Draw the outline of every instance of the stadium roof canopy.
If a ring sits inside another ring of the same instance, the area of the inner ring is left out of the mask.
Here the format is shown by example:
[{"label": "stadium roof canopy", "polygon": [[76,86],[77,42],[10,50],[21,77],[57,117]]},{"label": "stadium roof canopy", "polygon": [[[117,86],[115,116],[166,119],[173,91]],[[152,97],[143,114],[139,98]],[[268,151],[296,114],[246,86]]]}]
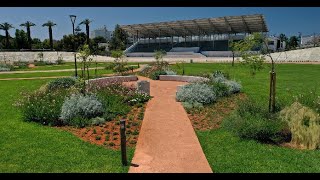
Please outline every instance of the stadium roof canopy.
[{"label": "stadium roof canopy", "polygon": [[120,28],[127,32],[131,36],[137,36],[142,38],[153,37],[187,36],[194,35],[200,35],[223,34],[248,33],[257,32],[269,32],[263,15],[261,14],[255,14],[253,15],[231,16],[220,17],[214,18],[208,18],[188,20],[175,21],[152,23],[139,24],[125,25],[121,25]]}]

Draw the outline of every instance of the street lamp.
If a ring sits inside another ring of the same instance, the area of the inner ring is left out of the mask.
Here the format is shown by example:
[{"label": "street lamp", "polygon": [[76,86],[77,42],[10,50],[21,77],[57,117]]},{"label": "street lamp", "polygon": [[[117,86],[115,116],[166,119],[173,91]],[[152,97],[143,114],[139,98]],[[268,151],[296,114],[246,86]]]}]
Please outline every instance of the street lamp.
[{"label": "street lamp", "polygon": [[[77,64],[76,59],[75,44],[75,40],[74,38],[73,48],[74,52],[74,56],[75,68],[75,77],[77,77]],[[72,23],[73,31],[73,38],[75,35],[75,30],[74,26],[76,18],[76,15],[70,15],[70,19]]]}]

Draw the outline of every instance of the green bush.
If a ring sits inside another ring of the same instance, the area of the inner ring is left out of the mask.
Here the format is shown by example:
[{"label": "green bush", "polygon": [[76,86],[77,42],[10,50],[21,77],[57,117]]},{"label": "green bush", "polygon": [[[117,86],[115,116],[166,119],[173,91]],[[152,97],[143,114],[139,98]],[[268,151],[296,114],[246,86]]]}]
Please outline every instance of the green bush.
[{"label": "green bush", "polygon": [[28,67],[29,62],[28,64],[28,62],[18,61],[19,62],[14,62],[13,64],[16,68],[21,69],[27,69]]},{"label": "green bush", "polygon": [[76,79],[75,78],[71,78],[67,77],[65,78],[58,78],[49,82],[48,85],[48,90],[51,91],[59,89],[64,89],[69,88],[74,85],[75,85],[76,81]]},{"label": "green bush", "polygon": [[100,125],[105,123],[105,119],[100,117],[96,117],[96,118],[91,119],[91,123],[94,125]]},{"label": "green bush", "polygon": [[166,75],[166,71],[155,71],[150,74],[150,78],[154,80],[159,80],[159,76],[162,75]]},{"label": "green bush", "polygon": [[115,118],[116,116],[121,115],[125,115],[130,112],[130,108],[125,102],[124,97],[121,96],[121,95],[113,93],[110,91],[105,90],[97,92],[97,96],[100,101],[102,103],[104,110],[105,111],[103,116],[105,120],[109,121]]},{"label": "green bush", "polygon": [[150,100],[151,98],[151,96],[147,95],[149,94],[139,92],[135,92],[133,95],[129,96],[129,99],[128,97],[127,101],[130,105],[134,105],[144,103]]},{"label": "green bush", "polygon": [[202,103],[194,102],[195,103],[189,102],[182,102],[182,104],[185,109],[189,114],[190,110],[195,109],[202,109],[204,107]]},{"label": "green bush", "polygon": [[56,60],[56,64],[61,65],[61,64],[65,64],[65,60],[64,62],[63,57],[62,55],[59,55],[58,59]]},{"label": "green bush", "polygon": [[42,91],[37,91],[33,93],[27,94],[26,95],[22,101],[21,107],[23,119],[26,121],[31,121],[40,123],[46,125],[60,125],[63,123],[59,119],[60,114],[63,103],[66,96],[70,93],[65,90],[61,90],[59,91],[50,92]]},{"label": "green bush", "polygon": [[208,82],[208,84],[212,86],[214,91],[218,97],[228,96],[232,94],[238,93],[240,92],[242,87],[238,82],[226,79],[230,76],[229,75],[220,71],[215,71],[210,77],[211,81]]},{"label": "green bush", "polygon": [[78,124],[77,121],[73,121],[76,119],[80,118],[85,119],[89,119],[97,117],[103,115],[104,111],[103,105],[102,104],[95,95],[87,95],[85,96],[81,94],[72,94],[71,96],[66,98],[62,106],[61,111],[60,117],[66,125],[67,124],[75,126],[82,126],[85,124],[89,124],[89,122],[85,123]]},{"label": "green bush", "polygon": [[205,84],[197,83],[191,83],[193,84],[188,84],[180,88],[176,95],[176,99],[181,102],[183,102],[196,103],[194,102],[205,104],[209,104],[215,101],[216,100],[216,96],[209,85]]},{"label": "green bush", "polygon": [[13,71],[14,70],[14,66],[10,64],[8,64],[0,63],[0,72],[5,71]]},{"label": "green bush", "polygon": [[273,114],[269,113],[267,108],[258,103],[251,100],[247,100],[240,103],[238,109],[234,112],[222,122],[222,127],[233,133],[241,138],[246,139],[251,139],[256,140],[262,142],[268,142],[277,143],[282,142],[288,140],[289,136],[290,136],[287,132],[287,128],[286,124],[278,117],[278,114]]}]

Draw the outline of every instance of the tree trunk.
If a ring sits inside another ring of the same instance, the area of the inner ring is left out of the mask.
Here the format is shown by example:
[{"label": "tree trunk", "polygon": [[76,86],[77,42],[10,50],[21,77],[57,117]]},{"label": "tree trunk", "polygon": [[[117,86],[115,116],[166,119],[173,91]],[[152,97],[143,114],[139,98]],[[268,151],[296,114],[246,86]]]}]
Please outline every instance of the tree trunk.
[{"label": "tree trunk", "polygon": [[270,74],[270,85],[269,100],[269,112],[274,113],[275,111],[275,103],[276,99],[275,101],[276,91],[276,73],[273,71],[271,71]]},{"label": "tree trunk", "polygon": [[87,65],[87,79],[89,82],[89,65]]},{"label": "tree trunk", "polygon": [[8,30],[5,31],[6,37],[6,49],[9,49],[9,34]]},{"label": "tree trunk", "polygon": [[49,35],[50,45],[50,49],[53,50],[53,41],[52,32],[52,28],[53,27],[49,26]]},{"label": "tree trunk", "polygon": [[32,47],[32,42],[31,35],[30,28],[28,25],[27,29],[28,41],[28,48],[31,49]]},{"label": "tree trunk", "polygon": [[89,46],[89,26],[90,25],[86,24],[86,28],[87,38],[87,43]]},{"label": "tree trunk", "polygon": [[234,66],[234,61],[235,55],[234,57],[235,53],[233,52],[232,51],[233,58],[232,62],[232,66]]}]

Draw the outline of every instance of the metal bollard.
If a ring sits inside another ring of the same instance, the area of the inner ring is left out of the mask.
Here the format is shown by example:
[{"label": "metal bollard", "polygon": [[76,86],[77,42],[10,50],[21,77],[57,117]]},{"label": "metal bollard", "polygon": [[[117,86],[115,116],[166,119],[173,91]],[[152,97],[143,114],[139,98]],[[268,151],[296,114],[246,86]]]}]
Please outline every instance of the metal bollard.
[{"label": "metal bollard", "polygon": [[125,126],[125,120],[123,119],[121,120],[120,121],[120,128],[121,144],[121,154],[122,162],[123,166],[127,166],[127,162],[126,147],[126,141]]}]

